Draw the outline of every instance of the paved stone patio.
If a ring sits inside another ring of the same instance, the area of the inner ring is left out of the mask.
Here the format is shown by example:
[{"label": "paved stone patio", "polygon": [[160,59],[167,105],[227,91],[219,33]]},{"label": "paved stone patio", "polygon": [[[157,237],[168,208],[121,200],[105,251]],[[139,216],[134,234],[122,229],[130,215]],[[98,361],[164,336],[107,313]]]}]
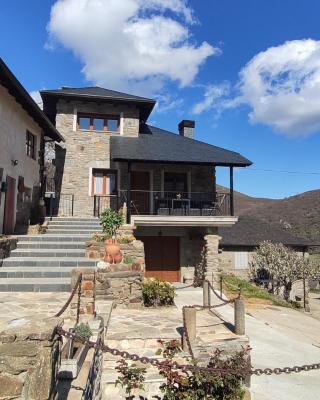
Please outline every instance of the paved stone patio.
[{"label": "paved stone patio", "polygon": [[[0,331],[4,330],[8,322],[15,319],[18,319],[29,316],[46,317],[50,317],[59,311],[66,301],[69,296],[69,293],[40,293],[14,292],[0,292]],[[68,310],[63,317],[68,318]]]}]

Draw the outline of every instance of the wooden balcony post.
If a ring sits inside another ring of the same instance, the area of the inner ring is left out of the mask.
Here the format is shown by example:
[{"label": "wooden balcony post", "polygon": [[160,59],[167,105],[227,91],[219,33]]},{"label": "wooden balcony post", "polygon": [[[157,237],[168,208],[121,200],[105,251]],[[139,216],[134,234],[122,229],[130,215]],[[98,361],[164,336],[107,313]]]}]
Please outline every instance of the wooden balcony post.
[{"label": "wooden balcony post", "polygon": [[230,215],[233,216],[234,216],[234,183],[233,170],[233,166],[230,166]]},{"label": "wooden balcony post", "polygon": [[213,172],[213,185],[214,197],[213,201],[216,202],[217,196],[216,180],[216,168],[214,165]]},{"label": "wooden balcony post", "polygon": [[128,161],[128,173],[127,190],[127,223],[130,224],[131,218],[131,163],[132,162]]}]

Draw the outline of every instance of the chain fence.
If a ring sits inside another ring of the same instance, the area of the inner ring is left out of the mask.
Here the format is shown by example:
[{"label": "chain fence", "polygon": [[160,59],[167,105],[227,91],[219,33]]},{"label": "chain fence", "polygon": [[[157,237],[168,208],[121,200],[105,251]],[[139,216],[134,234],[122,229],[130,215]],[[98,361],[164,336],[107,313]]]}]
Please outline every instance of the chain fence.
[{"label": "chain fence", "polygon": [[[96,342],[90,341],[86,342],[89,348],[91,348],[120,357],[124,359],[151,365],[157,367],[169,367],[186,372],[216,373],[223,377],[225,374],[238,376],[240,372],[235,369],[227,368],[204,367],[195,365],[196,359],[191,344],[187,329],[185,317],[185,311],[187,308],[204,309],[209,309],[232,303],[242,296],[240,290],[238,297],[233,299],[223,299],[208,280],[210,290],[223,302],[221,304],[210,306],[197,305],[183,306],[182,311],[185,338],[193,364],[180,364],[174,361],[165,360],[161,361],[157,358],[142,356],[132,353],[107,346],[100,340]],[[305,372],[315,370],[320,370],[320,363],[306,364],[300,366],[268,368],[255,368],[248,362],[248,370],[244,373],[249,376],[256,375],[256,376],[267,375],[275,375],[295,373]],[[80,274],[70,295],[67,301],[58,313],[55,314],[55,318],[61,316],[67,309],[76,293],[78,294],[77,311],[77,324],[79,320],[81,291],[82,274]],[[57,333],[61,336],[79,341],[84,342],[82,338],[71,332],[66,331],[61,327],[57,327]],[[242,367],[241,373],[245,372]]]}]

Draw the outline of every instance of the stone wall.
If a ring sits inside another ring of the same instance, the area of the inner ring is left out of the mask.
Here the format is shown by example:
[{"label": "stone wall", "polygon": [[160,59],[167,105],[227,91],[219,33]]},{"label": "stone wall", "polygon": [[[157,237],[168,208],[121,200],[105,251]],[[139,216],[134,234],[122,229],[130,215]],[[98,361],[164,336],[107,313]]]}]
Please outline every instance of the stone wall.
[{"label": "stone wall", "polygon": [[5,258],[9,257],[12,250],[16,249],[17,245],[17,241],[18,241],[16,237],[2,237],[4,238],[0,238],[0,268],[2,265],[2,260]]},{"label": "stone wall", "polygon": [[[88,131],[78,130],[76,120],[78,112],[118,115],[121,117],[120,130],[120,134],[125,136],[137,136],[139,132],[139,111],[135,107],[106,104],[102,104],[75,102],[67,102],[60,100],[57,105],[56,126],[65,139],[65,143],[62,143],[56,150],[56,161],[55,159],[56,171],[55,177],[57,184],[57,190],[64,194],[74,195],[74,216],[92,216],[94,204],[90,191],[91,185],[92,168],[96,168],[107,169],[111,168],[110,163],[110,136],[119,134],[96,131]],[[62,201],[59,210],[59,215],[65,215],[69,210],[62,208]]]},{"label": "stone wall", "polygon": [[24,400],[52,400],[55,396],[57,374],[60,363],[61,339],[56,333],[56,328],[62,324],[62,320],[58,318],[51,318],[39,320],[35,318],[25,318],[20,320],[15,320],[8,324],[8,328],[0,333],[0,399],[7,400],[11,399]]},{"label": "stone wall", "polygon": [[[95,293],[96,299],[111,300],[118,304],[126,304],[124,305],[142,303],[142,283],[144,275],[143,271],[129,270],[127,265],[117,265],[113,266],[111,265],[109,269],[103,270],[98,270],[96,273],[96,282]],[[136,267],[131,267],[131,269],[139,269]]]},{"label": "stone wall", "polygon": [[[93,315],[95,311],[95,268],[76,268],[71,271],[71,285],[72,291],[75,286],[79,275],[82,274],[81,290],[79,310],[81,315],[86,314]],[[76,316],[78,305],[78,293],[76,293],[72,300],[71,305],[71,314]]]}]

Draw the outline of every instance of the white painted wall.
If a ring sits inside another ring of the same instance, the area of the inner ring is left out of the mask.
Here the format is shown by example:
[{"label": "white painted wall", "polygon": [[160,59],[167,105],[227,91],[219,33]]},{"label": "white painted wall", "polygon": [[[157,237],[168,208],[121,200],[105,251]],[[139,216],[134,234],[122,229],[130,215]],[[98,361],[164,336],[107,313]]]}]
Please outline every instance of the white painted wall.
[{"label": "white painted wall", "polygon": [[[8,175],[15,179],[17,185],[19,176],[24,177],[24,183],[26,187],[31,188],[39,183],[39,175],[38,152],[40,148],[41,134],[41,129],[39,126],[16,101],[14,97],[10,95],[6,89],[0,85],[0,168],[4,168],[2,181],[5,181]],[[26,155],[26,129],[37,136],[37,159],[34,160]],[[5,193],[1,193],[0,218],[0,234],[3,228]],[[11,160],[18,160],[18,166],[13,166]]]}]

